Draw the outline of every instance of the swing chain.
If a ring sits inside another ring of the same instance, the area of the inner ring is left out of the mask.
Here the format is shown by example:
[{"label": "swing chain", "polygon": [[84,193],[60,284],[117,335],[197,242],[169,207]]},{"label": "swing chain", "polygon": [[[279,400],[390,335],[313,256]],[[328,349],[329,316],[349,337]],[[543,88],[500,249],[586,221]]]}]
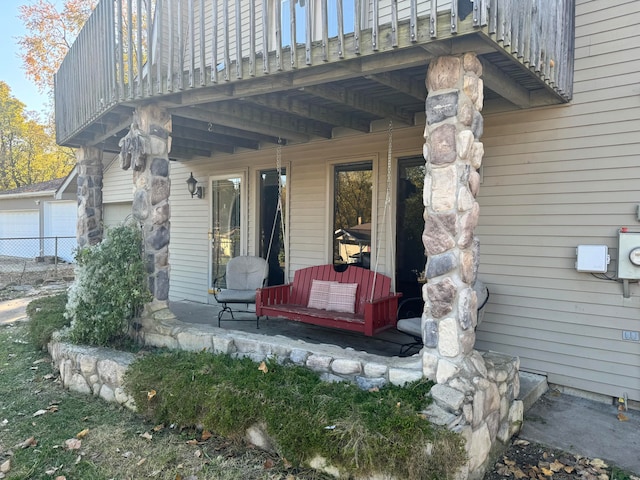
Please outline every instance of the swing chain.
[{"label": "swing chain", "polygon": [[390,119],[388,130],[388,139],[387,172],[387,180],[385,201],[385,205],[390,205],[391,201],[391,191],[392,169],[392,162],[393,140],[393,123]]}]

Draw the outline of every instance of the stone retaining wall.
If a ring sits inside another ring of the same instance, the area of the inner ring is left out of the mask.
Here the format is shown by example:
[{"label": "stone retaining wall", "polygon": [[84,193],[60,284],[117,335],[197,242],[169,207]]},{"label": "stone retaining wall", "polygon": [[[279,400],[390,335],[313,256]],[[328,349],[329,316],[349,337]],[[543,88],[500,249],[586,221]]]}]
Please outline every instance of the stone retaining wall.
[{"label": "stone retaining wall", "polygon": [[61,382],[65,388],[82,393],[98,396],[109,402],[116,402],[132,410],[136,409],[133,399],[123,390],[123,378],[128,367],[133,361],[135,357],[130,353],[103,348],[74,345],[58,341],[54,338],[48,345],[48,350],[52,358],[54,366],[59,370]]},{"label": "stone retaining wall", "polygon": [[[250,358],[257,362],[268,359],[304,366],[318,372],[325,381],[351,381],[365,389],[382,386],[388,383],[399,385],[423,378],[422,354],[411,357],[384,357],[326,344],[313,344],[280,336],[271,336],[221,329],[213,326],[188,324],[177,320],[163,302],[155,302],[146,306],[138,335],[145,345],[192,351],[206,351]],[[458,474],[457,480],[481,479],[491,459],[491,451],[506,443],[520,428],[522,420],[522,402],[516,399],[519,393],[518,360],[511,357],[491,352],[485,353],[473,352],[468,358],[466,367],[446,382],[436,384],[431,391],[434,402],[425,412],[431,422],[456,431],[465,438],[469,461]],[[101,348],[72,345],[53,340],[49,345],[49,351],[65,387],[82,393],[91,394],[135,410],[133,399],[122,389],[125,371],[135,358],[133,354]]]}]

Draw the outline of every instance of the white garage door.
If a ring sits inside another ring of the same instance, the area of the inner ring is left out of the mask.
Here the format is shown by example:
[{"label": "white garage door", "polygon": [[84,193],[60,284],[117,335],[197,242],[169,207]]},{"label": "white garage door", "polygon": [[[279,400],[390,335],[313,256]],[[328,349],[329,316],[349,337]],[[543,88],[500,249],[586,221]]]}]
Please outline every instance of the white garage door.
[{"label": "white garage door", "polygon": [[31,210],[27,211],[0,211],[0,255],[25,258],[33,258],[39,255],[40,251],[39,244],[39,214],[38,210]]},{"label": "white garage door", "polygon": [[73,261],[75,250],[77,247],[76,235],[77,213],[77,201],[70,201],[68,202],[47,202],[44,206],[44,254],[48,256],[55,256],[69,262]]}]

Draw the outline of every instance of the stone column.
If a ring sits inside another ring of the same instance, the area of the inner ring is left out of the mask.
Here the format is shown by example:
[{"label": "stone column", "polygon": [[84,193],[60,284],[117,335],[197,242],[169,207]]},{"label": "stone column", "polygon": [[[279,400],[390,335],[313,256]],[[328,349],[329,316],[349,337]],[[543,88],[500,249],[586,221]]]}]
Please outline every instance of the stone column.
[{"label": "stone column", "polygon": [[81,147],[76,150],[77,168],[77,191],[78,213],[76,234],[79,247],[94,245],[102,241],[103,235],[103,213],[102,190],[103,177],[102,150],[92,147]]},{"label": "stone column", "polygon": [[170,238],[170,207],[169,202],[170,186],[168,153],[170,148],[171,118],[167,111],[154,104],[137,107],[134,115],[134,119],[129,132],[120,142],[121,150],[120,158],[124,169],[133,168],[134,190],[132,212],[134,217],[140,224],[143,231],[144,253],[148,277],[148,286],[155,300],[166,303],[169,292],[169,258],[168,250]]},{"label": "stone column", "polygon": [[425,228],[423,238],[427,259],[425,274],[427,281],[423,288],[424,309],[422,323],[425,348],[423,355],[425,375],[441,383],[454,376],[467,356],[473,351],[477,318],[477,297],[472,287],[475,281],[478,263],[479,244],[474,236],[479,214],[479,205],[475,199],[480,183],[479,170],[483,155],[483,146],[479,139],[482,133],[483,121],[480,111],[483,103],[482,67],[475,54],[469,53],[464,55],[440,57],[430,63],[427,76],[427,87],[425,141],[423,154],[426,161],[426,174],[424,186],[424,210]]}]

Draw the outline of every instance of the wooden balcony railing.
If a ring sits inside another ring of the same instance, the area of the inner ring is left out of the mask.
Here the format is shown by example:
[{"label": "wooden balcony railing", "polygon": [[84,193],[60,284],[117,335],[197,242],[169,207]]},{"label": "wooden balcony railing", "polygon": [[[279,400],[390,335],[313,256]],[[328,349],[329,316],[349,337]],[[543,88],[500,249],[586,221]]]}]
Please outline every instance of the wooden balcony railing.
[{"label": "wooden balcony railing", "polygon": [[570,0],[428,0],[101,0],[76,39],[55,77],[55,102],[57,139],[62,145],[115,106],[189,90],[225,84],[348,60],[479,32],[534,73],[559,96],[567,100],[572,96],[574,1]]}]

